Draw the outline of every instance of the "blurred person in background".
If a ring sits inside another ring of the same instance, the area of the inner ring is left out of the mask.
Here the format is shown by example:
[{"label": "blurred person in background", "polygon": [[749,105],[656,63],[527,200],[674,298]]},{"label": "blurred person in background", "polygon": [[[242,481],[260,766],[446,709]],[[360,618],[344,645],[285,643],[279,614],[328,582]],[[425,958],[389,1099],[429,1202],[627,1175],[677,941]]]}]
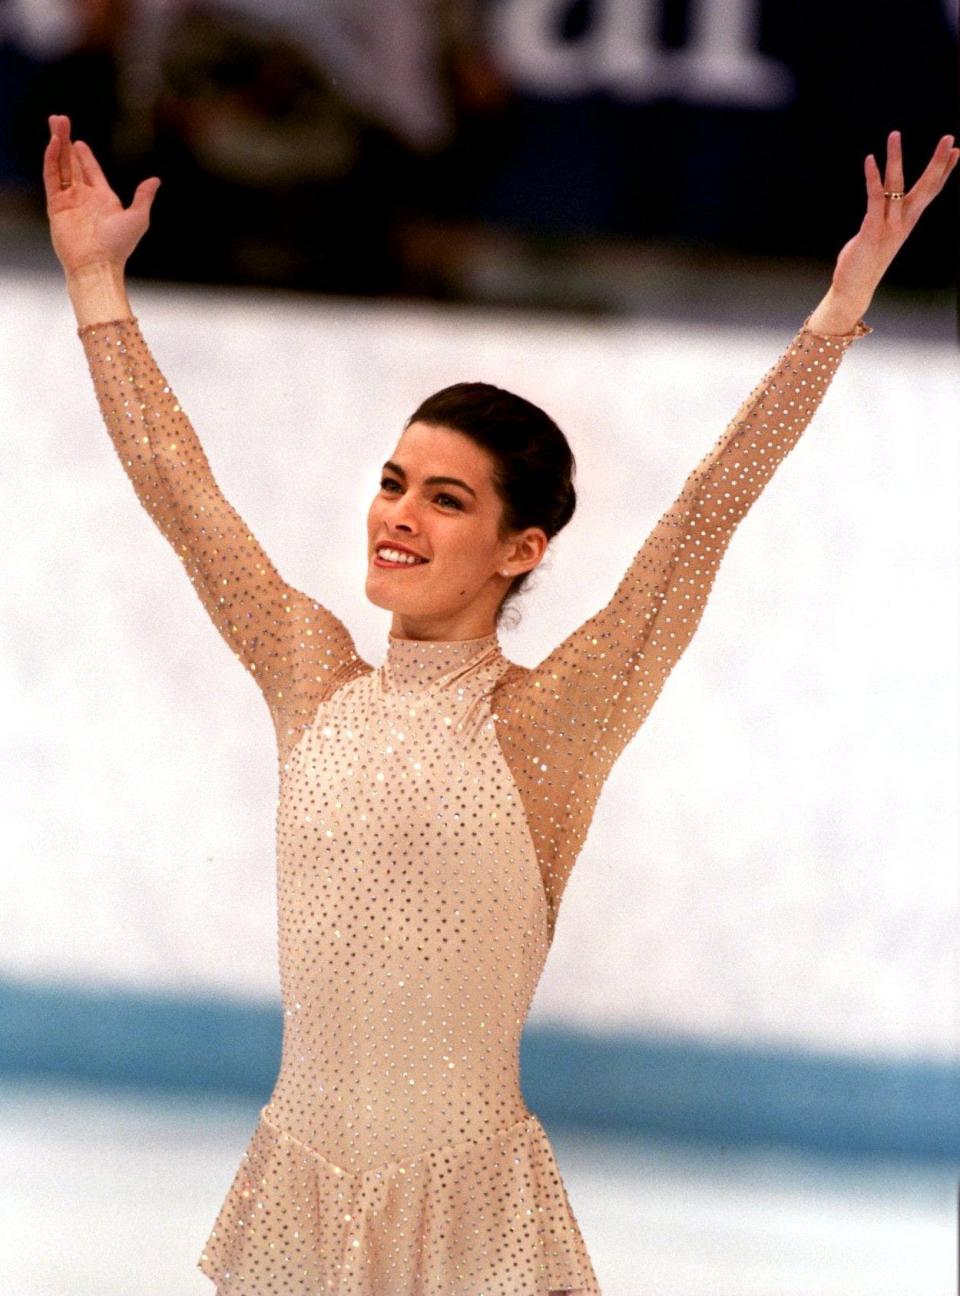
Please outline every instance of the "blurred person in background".
[{"label": "blurred person in background", "polygon": [[377,671],[358,657],[345,624],[329,609],[287,584],[218,487],[195,432],[147,347],[125,292],[125,265],[148,225],[160,178],[143,179],[125,210],[85,141],[71,142],[69,118],[52,115],[43,171],[50,227],[109,434],[144,508],[174,546],[216,627],[261,688],[274,718],[282,771],[278,848],[281,981],[285,998],[284,1051],[278,1080],[198,1263],[223,1295],[272,1291],[301,1296],[337,1281],[368,1296],[417,1296],[458,1283],[458,1289],[601,1296],[544,1129],[522,1101],[517,1039],[553,938],[558,908],[606,777],[643,722],[695,632],[731,535],[811,421],[850,344],[871,331],[862,319],[887,268],[960,159],[953,136],[942,136],[919,180],[906,192],[899,132],[889,134],[884,176],[872,154],[865,159],[866,211],[860,228],[839,252],[829,289],[644,541],[610,601],[531,670],[506,660],[496,636],[503,609],[574,512],[573,456],[562,433],[542,409],[488,384],[456,384],[427,398],[407,422],[368,511],[367,598],[392,613],[386,663]]},{"label": "blurred person in background", "polygon": [[[141,273],[205,282],[266,283],[307,290],[365,293],[383,292],[391,287],[391,203],[371,201],[374,184],[369,138],[375,128],[271,13],[258,16],[215,6],[182,3],[156,12],[140,4],[120,49],[124,131],[120,137],[128,166],[134,160],[169,177],[169,235],[143,250]],[[140,40],[144,19],[163,19],[149,24],[150,42]],[[186,248],[179,231],[192,231]]]},{"label": "blurred person in background", "polygon": [[[129,0],[111,32],[117,84],[117,117],[113,146],[120,183],[149,168],[168,177],[166,231],[137,254],[140,274],[207,282],[267,283],[296,289],[379,295],[425,288],[404,241],[405,219],[439,197],[454,177],[435,169],[453,146],[465,116],[485,109],[506,91],[483,51],[476,0],[332,0],[314,7],[284,0],[266,7],[258,0]],[[192,235],[186,246],[178,231],[188,226]]]},{"label": "blurred person in background", "polygon": [[70,105],[84,136],[125,187],[147,168],[167,176],[168,220],[136,258],[140,275],[202,282],[253,283],[344,293],[445,292],[431,265],[419,260],[406,230],[423,228],[425,211],[447,207],[444,194],[473,191],[500,142],[495,134],[469,131],[470,121],[487,118],[508,93],[483,47],[478,0],[329,0],[315,7],[284,0],[266,7],[258,0],[0,0],[0,190],[20,197],[26,212],[35,201],[36,128],[49,101]]}]

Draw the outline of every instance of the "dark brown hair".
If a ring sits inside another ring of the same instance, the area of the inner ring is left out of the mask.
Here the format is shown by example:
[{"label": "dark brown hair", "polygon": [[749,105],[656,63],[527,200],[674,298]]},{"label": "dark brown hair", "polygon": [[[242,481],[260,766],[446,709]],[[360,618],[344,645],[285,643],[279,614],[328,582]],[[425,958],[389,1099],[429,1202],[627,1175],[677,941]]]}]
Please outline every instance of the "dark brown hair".
[{"label": "dark brown hair", "polygon": [[[446,387],[424,400],[404,426],[417,422],[446,427],[466,435],[491,455],[494,461],[493,484],[503,506],[498,538],[529,527],[541,528],[550,540],[569,522],[576,508],[575,458],[563,432],[543,410],[526,399],[488,383],[464,382]],[[496,621],[499,627],[508,600],[521,591],[530,573],[525,571],[514,578],[497,610]]]}]

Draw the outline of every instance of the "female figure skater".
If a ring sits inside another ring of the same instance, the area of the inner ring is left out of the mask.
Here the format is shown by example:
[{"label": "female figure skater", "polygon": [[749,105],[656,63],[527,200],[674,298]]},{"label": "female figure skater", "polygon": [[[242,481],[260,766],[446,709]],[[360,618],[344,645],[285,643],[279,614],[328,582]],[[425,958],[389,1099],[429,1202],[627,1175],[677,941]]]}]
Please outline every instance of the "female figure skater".
[{"label": "female figure skater", "polygon": [[53,247],[60,258],[107,430],[141,503],[174,547],[213,622],[262,692],[275,725],[279,767],[277,834],[279,954],[285,1035],[278,1077],[197,1264],[224,1296],[599,1296],[599,1287],[546,1134],[521,1097],[518,1056],[522,1028],[551,943],[560,900],[609,770],[646,717],[698,625],[721,559],[736,527],[813,416],[849,344],[871,330],[861,321],[884,270],[958,161],[952,136],[943,136],[918,182],[905,194],[899,135],[889,136],[884,180],[872,155],[865,160],[866,215],[840,254],[828,292],[649,534],[608,602],[531,670],[506,660],[496,634],[504,602],[535,566],[574,510],[573,457],[561,432],[544,411],[486,383],[456,384],[424,400],[391,450],[369,510],[367,597],[392,613],[384,664],[377,669],[358,657],[349,631],[331,610],[286,583],[220,490],[189,421],[146,347],[124,290],[124,264],[146,229],[159,178],[144,179],[125,210],[87,145],[71,141],[69,119],[53,115],[44,172]]}]

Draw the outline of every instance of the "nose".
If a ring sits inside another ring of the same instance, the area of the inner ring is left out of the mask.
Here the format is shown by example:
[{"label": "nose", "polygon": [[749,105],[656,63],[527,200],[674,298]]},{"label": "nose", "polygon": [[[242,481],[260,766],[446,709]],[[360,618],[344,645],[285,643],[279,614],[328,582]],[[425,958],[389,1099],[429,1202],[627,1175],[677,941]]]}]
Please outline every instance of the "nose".
[{"label": "nose", "polygon": [[388,505],[386,519],[390,527],[407,531],[415,531],[419,529],[416,514],[416,505],[411,499],[409,492],[404,492],[401,496],[397,496]]}]

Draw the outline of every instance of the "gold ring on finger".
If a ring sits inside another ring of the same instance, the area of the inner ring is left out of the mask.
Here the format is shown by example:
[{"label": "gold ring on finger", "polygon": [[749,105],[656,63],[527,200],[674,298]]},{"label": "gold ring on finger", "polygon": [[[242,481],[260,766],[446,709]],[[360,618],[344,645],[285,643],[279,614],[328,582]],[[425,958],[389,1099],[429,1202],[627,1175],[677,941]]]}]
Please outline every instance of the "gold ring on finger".
[{"label": "gold ring on finger", "polygon": [[884,191],[884,197],[895,201],[903,199],[904,195],[904,191]]}]

